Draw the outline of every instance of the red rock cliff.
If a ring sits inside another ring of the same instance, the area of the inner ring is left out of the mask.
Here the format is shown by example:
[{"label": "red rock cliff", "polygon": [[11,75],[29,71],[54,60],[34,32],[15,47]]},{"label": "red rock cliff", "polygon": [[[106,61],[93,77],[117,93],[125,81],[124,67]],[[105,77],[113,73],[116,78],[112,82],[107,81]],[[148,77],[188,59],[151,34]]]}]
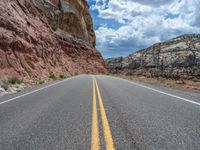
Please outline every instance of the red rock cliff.
[{"label": "red rock cliff", "polygon": [[1,0],[0,3],[0,78],[11,76],[17,76],[29,78],[36,78],[40,76],[49,76],[50,71],[58,74],[67,73],[71,74],[80,73],[105,73],[105,69],[104,62],[100,53],[95,48],[95,35],[92,26],[92,20],[89,13],[87,4],[85,0],[31,0]]}]

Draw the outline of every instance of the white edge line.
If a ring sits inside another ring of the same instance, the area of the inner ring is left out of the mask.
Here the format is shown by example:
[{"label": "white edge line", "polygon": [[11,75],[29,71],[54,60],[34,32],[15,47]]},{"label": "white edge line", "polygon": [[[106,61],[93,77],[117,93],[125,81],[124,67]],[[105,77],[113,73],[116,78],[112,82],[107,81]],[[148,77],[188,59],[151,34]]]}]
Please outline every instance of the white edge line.
[{"label": "white edge line", "polygon": [[122,80],[133,84],[137,86],[142,87],[146,89],[153,90],[151,91],[157,92],[161,94],[162,94],[172,97],[183,100],[184,101],[197,105],[199,105],[200,107],[200,103],[196,102],[192,100],[181,97],[168,93],[155,89],[151,88],[147,86],[141,85],[143,84],[136,83],[133,81],[128,80],[116,77],[114,77],[114,78]]},{"label": "white edge line", "polygon": [[8,102],[10,102],[19,98],[32,94],[37,92],[48,88],[56,85],[61,83],[72,79],[78,77],[76,76],[74,77],[73,77],[60,81],[46,86],[32,91],[18,96],[4,101],[2,102],[0,102],[0,105],[4,104]]}]

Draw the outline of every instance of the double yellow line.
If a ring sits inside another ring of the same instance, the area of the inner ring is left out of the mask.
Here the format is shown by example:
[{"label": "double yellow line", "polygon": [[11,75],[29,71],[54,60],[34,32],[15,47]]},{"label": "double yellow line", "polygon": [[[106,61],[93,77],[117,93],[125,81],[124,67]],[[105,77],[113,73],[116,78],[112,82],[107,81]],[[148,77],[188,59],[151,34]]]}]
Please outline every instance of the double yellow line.
[{"label": "double yellow line", "polygon": [[99,87],[97,81],[93,75],[93,107],[92,112],[93,110],[92,119],[92,126],[91,143],[91,150],[100,150],[99,130],[98,121],[97,103],[96,99],[98,95],[98,98],[99,106],[101,115],[103,129],[105,142],[106,144],[106,150],[115,150],[111,133],[108,121],[105,110],[104,106],[100,92]]}]

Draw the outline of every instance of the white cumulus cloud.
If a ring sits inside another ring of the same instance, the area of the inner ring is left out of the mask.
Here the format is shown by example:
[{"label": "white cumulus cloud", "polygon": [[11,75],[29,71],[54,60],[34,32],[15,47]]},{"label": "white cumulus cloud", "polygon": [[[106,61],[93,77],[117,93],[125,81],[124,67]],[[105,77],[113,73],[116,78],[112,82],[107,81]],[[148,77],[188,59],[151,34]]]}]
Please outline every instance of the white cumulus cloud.
[{"label": "white cumulus cloud", "polygon": [[195,33],[200,33],[200,13],[199,8],[200,4],[200,0],[136,0],[97,0],[95,4],[91,6],[91,10],[94,10],[98,11],[98,17],[102,19],[109,20],[115,20],[116,23],[120,24],[120,26],[116,28],[112,27],[108,24],[105,26],[101,26],[96,30],[97,38],[97,48],[102,51],[105,57],[115,56],[120,55],[125,55],[131,51],[146,47],[157,42],[163,41],[168,39],[182,34]]}]

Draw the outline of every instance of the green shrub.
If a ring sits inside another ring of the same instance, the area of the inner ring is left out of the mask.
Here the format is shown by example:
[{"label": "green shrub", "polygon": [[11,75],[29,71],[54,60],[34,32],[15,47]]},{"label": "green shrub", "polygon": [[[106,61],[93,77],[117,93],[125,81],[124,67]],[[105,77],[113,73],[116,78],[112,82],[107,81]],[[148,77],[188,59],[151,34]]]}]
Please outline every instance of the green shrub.
[{"label": "green shrub", "polygon": [[168,79],[161,77],[160,76],[159,81],[162,83],[166,83],[164,82]]},{"label": "green shrub", "polygon": [[68,78],[64,75],[62,74],[59,76],[61,80],[62,79]]},{"label": "green shrub", "polygon": [[128,72],[127,71],[126,76],[132,76],[134,74],[132,72]]},{"label": "green shrub", "polygon": [[8,83],[3,83],[1,86],[3,89],[8,90]]},{"label": "green shrub", "polygon": [[56,75],[52,72],[51,74],[50,72],[49,78],[53,80],[57,80],[57,79]]},{"label": "green shrub", "polygon": [[109,76],[111,74],[108,72],[106,72],[106,75]]},{"label": "green shrub", "polygon": [[196,78],[193,78],[192,81],[195,82],[200,82],[200,79]]},{"label": "green shrub", "polygon": [[80,74],[76,72],[75,75],[76,76]]},{"label": "green shrub", "polygon": [[128,76],[129,80],[132,80],[134,78],[132,76]]},{"label": "green shrub", "polygon": [[21,80],[16,77],[12,77],[8,79],[8,83],[13,84],[19,84],[23,83],[23,80]]},{"label": "green shrub", "polygon": [[58,29],[58,27],[56,26],[52,26],[52,30],[56,32]]},{"label": "green shrub", "polygon": [[45,81],[40,79],[38,82],[38,84],[42,85],[43,83],[44,85]]}]

